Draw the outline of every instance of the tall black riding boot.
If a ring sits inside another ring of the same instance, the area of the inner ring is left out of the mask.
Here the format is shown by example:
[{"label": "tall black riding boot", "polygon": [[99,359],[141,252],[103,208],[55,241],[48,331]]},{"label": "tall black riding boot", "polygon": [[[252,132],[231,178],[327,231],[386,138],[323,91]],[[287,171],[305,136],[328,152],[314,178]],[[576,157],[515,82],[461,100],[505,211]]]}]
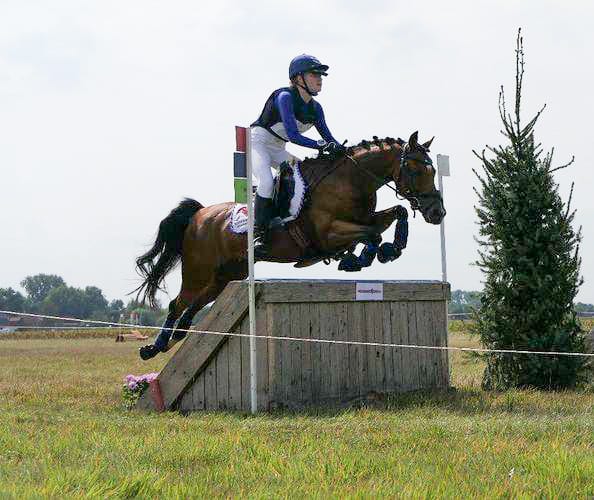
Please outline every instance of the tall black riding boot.
[{"label": "tall black riding boot", "polygon": [[271,198],[266,198],[259,196],[256,192],[255,199],[255,209],[254,232],[255,238],[261,238],[265,235],[272,217],[273,201]]}]

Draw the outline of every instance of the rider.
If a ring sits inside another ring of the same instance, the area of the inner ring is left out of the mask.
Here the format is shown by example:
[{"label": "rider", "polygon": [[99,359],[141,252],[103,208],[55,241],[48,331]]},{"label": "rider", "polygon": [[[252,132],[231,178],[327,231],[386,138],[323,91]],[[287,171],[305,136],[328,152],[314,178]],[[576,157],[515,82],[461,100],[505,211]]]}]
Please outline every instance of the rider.
[{"label": "rider", "polygon": [[[292,60],[289,67],[290,86],[277,89],[269,96],[259,117],[251,126],[252,153],[252,169],[259,181],[255,199],[255,235],[260,236],[266,231],[272,215],[273,179],[270,167],[277,168],[284,161],[293,161],[298,160],[285,149],[286,143],[290,142],[306,147],[319,150],[324,153],[336,154],[346,150],[332,135],[326,125],[322,106],[312,98],[322,90],[322,75],[327,76],[328,66],[320,63],[318,59],[310,55],[302,54]],[[323,138],[316,141],[301,135],[313,126]]]}]

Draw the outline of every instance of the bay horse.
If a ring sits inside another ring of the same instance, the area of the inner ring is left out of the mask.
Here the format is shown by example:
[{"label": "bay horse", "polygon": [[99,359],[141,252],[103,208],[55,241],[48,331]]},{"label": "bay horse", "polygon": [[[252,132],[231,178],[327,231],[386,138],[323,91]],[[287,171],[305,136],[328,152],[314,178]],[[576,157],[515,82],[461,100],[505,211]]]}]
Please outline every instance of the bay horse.
[{"label": "bay horse", "polygon": [[[296,262],[298,267],[303,267],[348,250],[360,242],[380,242],[382,233],[396,220],[397,206],[376,213],[377,189],[394,180],[397,195],[408,200],[413,210],[419,210],[427,223],[439,224],[446,213],[441,195],[434,183],[435,169],[428,154],[432,140],[420,145],[417,131],[406,141],[389,138],[364,141],[334,158],[304,159],[301,170],[328,174],[309,185],[309,202],[305,204],[297,220],[305,230],[306,245],[283,227],[271,229],[256,255],[257,261]],[[230,231],[230,217],[236,204],[228,202],[205,207],[195,200],[185,198],[160,224],[156,240],[152,248],[136,260],[137,268],[144,281],[135,291],[141,299],[155,305],[155,295],[167,273],[182,261],[182,285],[179,294],[169,303],[169,313],[155,342],[140,349],[141,359],[148,359],[168,349],[184,337],[196,313],[218,296],[229,282],[247,278],[247,236]]]}]

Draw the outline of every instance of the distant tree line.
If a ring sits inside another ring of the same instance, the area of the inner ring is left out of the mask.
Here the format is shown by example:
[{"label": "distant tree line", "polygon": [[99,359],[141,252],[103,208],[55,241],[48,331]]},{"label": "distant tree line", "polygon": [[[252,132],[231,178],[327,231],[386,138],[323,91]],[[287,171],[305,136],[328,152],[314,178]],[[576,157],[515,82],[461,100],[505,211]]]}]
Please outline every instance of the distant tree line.
[{"label": "distant tree line", "polygon": [[[453,290],[451,293],[451,300],[449,304],[448,311],[451,314],[459,314],[470,313],[474,310],[480,309],[483,292],[477,291]],[[594,312],[594,304],[578,302],[574,304],[574,310],[579,313],[582,312]]]},{"label": "distant tree line", "polygon": [[100,288],[93,286],[87,286],[83,288],[68,286],[61,276],[47,274],[39,274],[32,276],[28,276],[20,283],[25,291],[25,295],[11,288],[0,288],[0,310],[5,310],[57,316],[82,318],[93,320],[119,322],[122,318],[128,321],[131,316],[136,316],[140,324],[152,326],[161,324],[167,314],[166,310],[159,307],[155,308],[149,308],[132,299],[126,304],[120,299],[108,301]]},{"label": "distant tree line", "polygon": [[[74,317],[94,320],[118,322],[123,318],[128,322],[132,315],[136,316],[140,324],[151,326],[162,324],[168,311],[160,307],[154,309],[148,307],[133,299],[129,300],[126,304],[120,299],[108,301],[99,287],[91,286],[80,288],[68,286],[60,276],[45,274],[38,274],[33,276],[28,276],[21,282],[25,295],[11,288],[0,288],[0,310],[5,310],[69,317]],[[452,290],[448,311],[452,314],[471,313],[473,309],[479,309],[483,293],[479,291]],[[574,307],[576,312],[587,312],[594,311],[594,304],[577,302]],[[208,308],[204,311],[195,319],[200,319]]]}]

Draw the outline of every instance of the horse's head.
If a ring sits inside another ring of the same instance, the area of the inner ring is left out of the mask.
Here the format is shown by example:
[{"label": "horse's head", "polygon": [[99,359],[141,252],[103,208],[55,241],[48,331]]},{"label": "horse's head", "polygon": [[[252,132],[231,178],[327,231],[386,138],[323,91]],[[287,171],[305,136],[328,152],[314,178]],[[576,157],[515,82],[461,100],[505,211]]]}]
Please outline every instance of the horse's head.
[{"label": "horse's head", "polygon": [[426,221],[433,224],[440,224],[446,214],[441,193],[436,189],[434,179],[436,172],[431,159],[428,154],[432,139],[423,144],[418,144],[418,132],[414,132],[406,143],[403,140],[400,144],[402,149],[400,161],[395,167],[392,176],[396,184],[399,193],[409,201],[413,210],[419,209]]}]

